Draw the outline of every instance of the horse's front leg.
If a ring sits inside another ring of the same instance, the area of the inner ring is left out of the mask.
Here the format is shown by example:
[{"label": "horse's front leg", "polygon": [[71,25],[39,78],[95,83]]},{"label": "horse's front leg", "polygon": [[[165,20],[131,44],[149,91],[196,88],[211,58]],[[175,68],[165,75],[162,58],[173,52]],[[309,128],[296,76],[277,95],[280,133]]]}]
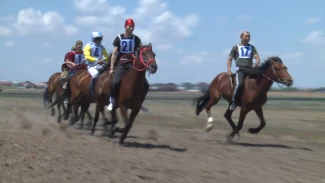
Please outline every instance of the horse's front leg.
[{"label": "horse's front leg", "polygon": [[249,127],[248,132],[252,134],[257,134],[265,127],[266,123],[264,118],[263,111],[262,107],[261,107],[254,109],[254,110],[260,120],[260,125],[256,128],[250,128]]},{"label": "horse's front leg", "polygon": [[130,113],[130,118],[126,121],[125,126],[123,129],[122,135],[120,137],[119,144],[124,144],[124,141],[127,136],[128,133],[132,126],[135,119],[135,118],[139,112],[141,107],[140,105],[139,108],[133,109],[132,110],[131,115]]},{"label": "horse's front leg", "polygon": [[59,101],[57,104],[58,111],[58,115],[57,122],[60,123],[61,123],[61,109],[60,111],[61,104]]},{"label": "horse's front leg", "polygon": [[240,111],[240,115],[238,123],[235,129],[236,130],[234,130],[230,133],[228,137],[232,138],[242,129],[244,121],[248,112],[251,111],[248,108],[244,107],[242,107]]}]

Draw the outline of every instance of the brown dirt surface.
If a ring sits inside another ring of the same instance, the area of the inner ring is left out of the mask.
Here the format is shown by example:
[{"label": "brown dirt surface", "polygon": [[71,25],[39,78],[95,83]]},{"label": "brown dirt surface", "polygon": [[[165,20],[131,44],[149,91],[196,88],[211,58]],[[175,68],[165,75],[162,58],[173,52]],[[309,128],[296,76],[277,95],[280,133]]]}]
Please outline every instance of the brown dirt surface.
[{"label": "brown dirt surface", "polygon": [[[253,183],[280,183],[284,182],[321,183],[325,181],[325,125],[324,104],[318,103],[309,103],[301,104],[282,102],[271,102],[265,107],[264,112],[267,123],[266,127],[257,135],[252,135],[247,132],[247,128],[256,126],[260,123],[252,111],[247,117],[239,140],[234,144],[227,143],[224,136],[229,133],[230,127],[223,117],[226,105],[222,103],[212,109],[212,113],[216,121],[214,128],[211,132],[207,133],[203,131],[206,121],[206,115],[204,111],[199,117],[195,116],[191,101],[146,101],[145,106],[151,110],[147,113],[140,112],[126,140],[126,147],[118,146],[118,138],[111,139],[101,136],[100,125],[94,136],[90,136],[90,130],[80,130],[78,123],[74,126],[68,126],[68,121],[57,124],[56,117],[50,116],[50,111],[42,108],[40,100],[24,98],[0,98],[0,183],[90,183],[107,183],[139,183],[150,182],[169,183],[173,182],[196,183],[210,182]],[[233,120],[237,121],[239,109],[234,112]],[[89,111],[94,112],[93,103]],[[120,119],[119,126],[124,125]]]}]

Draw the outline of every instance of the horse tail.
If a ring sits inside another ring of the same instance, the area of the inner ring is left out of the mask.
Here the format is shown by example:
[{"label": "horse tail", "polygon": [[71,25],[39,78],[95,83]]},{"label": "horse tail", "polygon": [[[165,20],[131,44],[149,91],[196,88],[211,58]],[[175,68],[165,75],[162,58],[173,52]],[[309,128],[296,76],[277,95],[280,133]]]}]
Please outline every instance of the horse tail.
[{"label": "horse tail", "polygon": [[209,90],[207,89],[203,89],[201,90],[202,94],[200,97],[197,97],[193,99],[193,102],[194,106],[196,102],[196,114],[197,116],[201,113],[208,103],[210,99],[210,97]]}]

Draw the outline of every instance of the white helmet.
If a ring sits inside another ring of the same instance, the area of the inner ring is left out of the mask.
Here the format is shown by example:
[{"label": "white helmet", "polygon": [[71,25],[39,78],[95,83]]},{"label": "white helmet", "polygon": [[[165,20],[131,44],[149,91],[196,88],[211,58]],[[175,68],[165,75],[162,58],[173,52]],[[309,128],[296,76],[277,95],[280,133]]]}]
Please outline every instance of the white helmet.
[{"label": "white helmet", "polygon": [[92,32],[92,39],[99,38],[99,37],[103,37],[103,34],[100,32]]}]

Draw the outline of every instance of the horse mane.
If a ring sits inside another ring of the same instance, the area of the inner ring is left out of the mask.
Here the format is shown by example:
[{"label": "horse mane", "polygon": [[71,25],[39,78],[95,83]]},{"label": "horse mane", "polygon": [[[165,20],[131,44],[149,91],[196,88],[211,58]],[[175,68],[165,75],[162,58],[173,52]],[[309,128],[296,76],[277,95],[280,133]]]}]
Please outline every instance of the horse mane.
[{"label": "horse mane", "polygon": [[272,65],[270,61],[271,60],[272,60],[278,63],[283,63],[283,62],[280,57],[276,56],[273,56],[266,58],[264,62],[259,66],[259,68],[261,72],[262,73],[266,72],[270,67]]}]

